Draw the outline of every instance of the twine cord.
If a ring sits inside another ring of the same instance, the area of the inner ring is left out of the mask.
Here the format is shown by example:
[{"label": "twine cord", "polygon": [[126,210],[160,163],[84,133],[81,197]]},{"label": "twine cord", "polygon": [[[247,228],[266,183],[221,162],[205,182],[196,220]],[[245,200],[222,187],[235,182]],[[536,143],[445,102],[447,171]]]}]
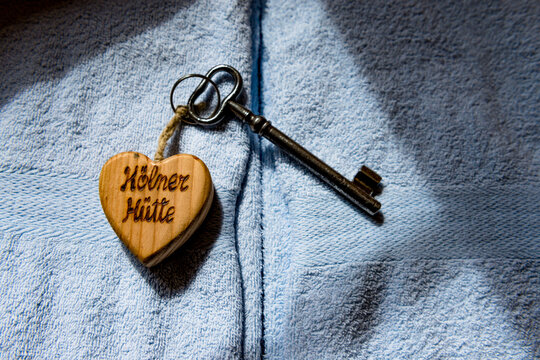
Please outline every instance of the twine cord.
[{"label": "twine cord", "polygon": [[160,161],[164,159],[163,154],[167,143],[170,138],[174,133],[176,129],[182,121],[189,121],[189,112],[187,106],[181,106],[183,105],[177,107],[175,112],[173,116],[168,123],[162,132],[158,139],[158,144],[156,152],[154,158],[155,161]]}]

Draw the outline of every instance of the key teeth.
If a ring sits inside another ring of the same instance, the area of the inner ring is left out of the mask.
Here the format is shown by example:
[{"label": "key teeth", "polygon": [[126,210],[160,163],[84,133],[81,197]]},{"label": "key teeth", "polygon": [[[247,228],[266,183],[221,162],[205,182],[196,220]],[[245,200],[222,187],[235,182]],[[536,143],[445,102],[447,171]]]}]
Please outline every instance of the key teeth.
[{"label": "key teeth", "polygon": [[361,170],[357,174],[354,178],[354,183],[358,186],[364,191],[370,195],[377,193],[379,185],[382,179],[382,177],[372,170],[366,166],[362,166]]}]

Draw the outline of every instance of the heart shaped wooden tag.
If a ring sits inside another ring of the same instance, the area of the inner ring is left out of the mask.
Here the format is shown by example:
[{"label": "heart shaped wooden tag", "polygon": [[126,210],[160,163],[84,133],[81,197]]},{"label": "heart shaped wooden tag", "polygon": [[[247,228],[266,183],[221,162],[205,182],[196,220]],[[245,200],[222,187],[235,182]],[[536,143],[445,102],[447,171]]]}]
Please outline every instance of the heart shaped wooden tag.
[{"label": "heart shaped wooden tag", "polygon": [[124,152],[111,157],[103,167],[100,175],[99,184],[100,199],[105,215],[118,236],[135,256],[146,266],[154,266],[171,254],[185,242],[203,222],[211,206],[214,190],[210,173],[204,162],[195,156],[187,154],[179,154],[157,162],[138,152]]}]

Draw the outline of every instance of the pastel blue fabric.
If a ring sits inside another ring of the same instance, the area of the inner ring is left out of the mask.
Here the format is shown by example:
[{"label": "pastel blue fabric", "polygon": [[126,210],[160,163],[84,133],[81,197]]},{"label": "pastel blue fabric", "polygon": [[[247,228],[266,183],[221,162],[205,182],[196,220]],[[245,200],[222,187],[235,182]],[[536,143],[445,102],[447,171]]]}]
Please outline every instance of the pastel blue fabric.
[{"label": "pastel blue fabric", "polygon": [[[3,150],[0,162],[0,358],[206,359],[540,359],[540,70],[540,4],[523,0],[511,2],[333,1],[258,0],[252,1],[96,1],[88,2],[5,2],[0,5],[0,141]],[[285,154],[234,118],[213,129],[185,125],[171,139],[165,154],[191,153],[205,161],[213,177],[216,197],[206,221],[187,244],[160,265],[149,269],[139,264],[113,233],[100,207],[98,191],[99,170],[108,158],[121,151],[136,151],[153,156],[159,134],[172,114],[168,100],[171,85],[183,74],[205,71],[222,62],[236,67],[245,79],[244,103],[350,179],[364,163],[383,176],[382,214],[377,222],[358,210]]]}]

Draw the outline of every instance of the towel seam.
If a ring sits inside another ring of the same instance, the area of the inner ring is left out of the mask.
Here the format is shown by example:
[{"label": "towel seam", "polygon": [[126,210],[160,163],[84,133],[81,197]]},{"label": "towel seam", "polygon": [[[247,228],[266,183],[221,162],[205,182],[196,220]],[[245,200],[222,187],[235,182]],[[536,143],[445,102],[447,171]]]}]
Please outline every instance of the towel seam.
[{"label": "towel seam", "polygon": [[[253,62],[251,90],[252,105],[257,114],[262,114],[263,110],[262,87],[263,80],[262,75],[263,39],[262,27],[264,0],[252,0],[252,56]],[[259,159],[259,195],[261,207],[260,214],[260,239],[258,252],[260,257],[260,300],[260,321],[259,358],[262,359],[265,353],[265,345],[264,340],[265,336],[264,301],[265,297],[264,288],[264,237],[263,224],[264,210],[263,183],[263,155],[261,138],[253,133],[250,133],[251,138],[255,145]]]},{"label": "towel seam", "polygon": [[240,292],[240,303],[242,307],[241,312],[241,321],[240,342],[239,346],[240,358],[244,359],[245,330],[246,324],[245,325],[246,303],[245,305],[244,276],[242,262],[240,258],[240,252],[241,250],[239,244],[238,227],[239,213],[241,200],[244,195],[246,185],[248,176],[247,173],[249,169],[251,161],[251,154],[249,154],[244,168],[244,172],[239,191],[236,197],[235,204],[234,227],[234,244],[236,253],[236,257],[239,270]]}]

